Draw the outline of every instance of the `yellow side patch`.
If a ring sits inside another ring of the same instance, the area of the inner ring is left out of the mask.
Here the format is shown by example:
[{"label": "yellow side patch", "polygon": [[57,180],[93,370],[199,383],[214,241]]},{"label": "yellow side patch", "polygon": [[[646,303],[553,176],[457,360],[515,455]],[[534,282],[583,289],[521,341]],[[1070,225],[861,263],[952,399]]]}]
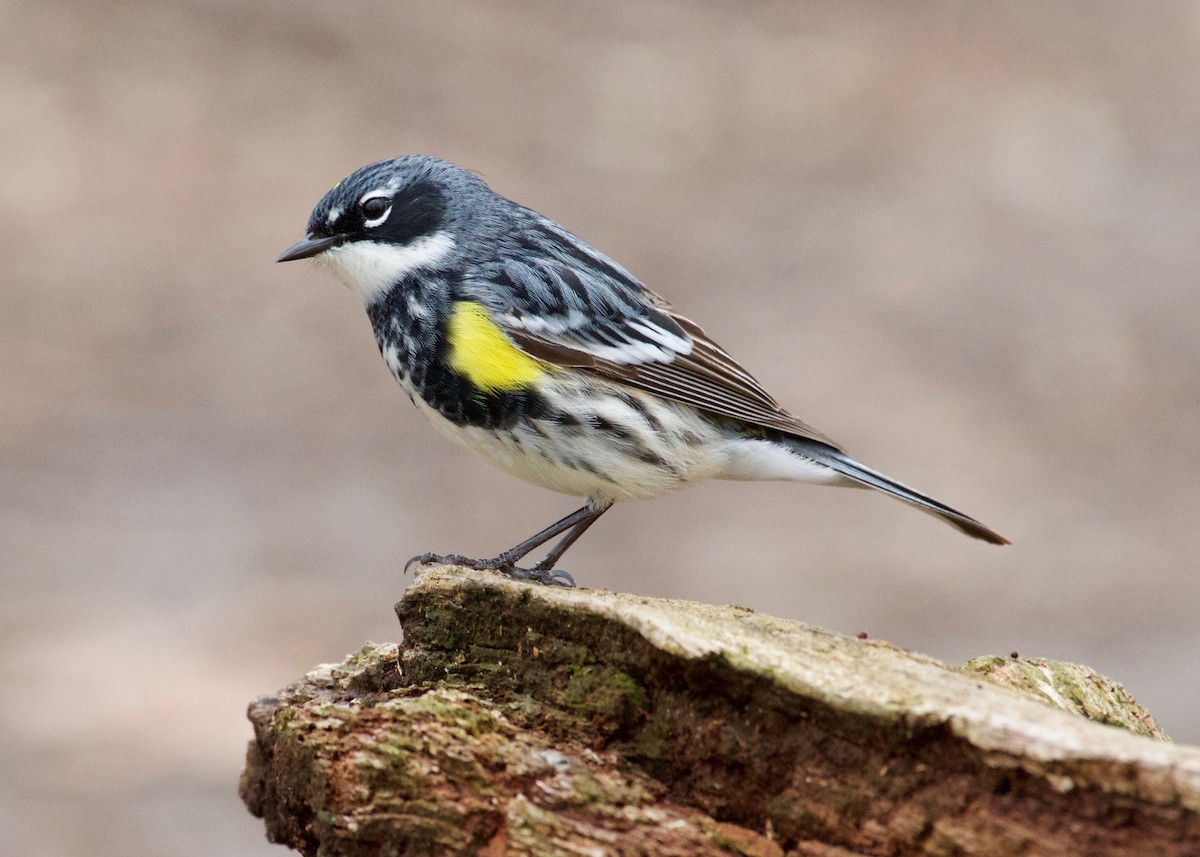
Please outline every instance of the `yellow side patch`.
[{"label": "yellow side patch", "polygon": [[459,301],[454,304],[447,325],[447,335],[449,347],[448,362],[452,369],[465,377],[476,387],[486,392],[514,391],[525,387],[551,370],[547,364],[532,357],[512,344],[502,331],[490,318],[488,311],[482,304],[472,301]]}]

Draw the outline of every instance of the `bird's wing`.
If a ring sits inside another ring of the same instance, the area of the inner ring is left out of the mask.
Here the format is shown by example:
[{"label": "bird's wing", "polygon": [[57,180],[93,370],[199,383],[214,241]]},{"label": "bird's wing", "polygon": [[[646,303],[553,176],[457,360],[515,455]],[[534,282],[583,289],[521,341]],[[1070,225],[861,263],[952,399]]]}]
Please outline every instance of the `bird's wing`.
[{"label": "bird's wing", "polygon": [[494,320],[518,346],[534,357],[556,365],[572,367],[725,417],[807,438],[837,448],[834,442],[784,411],[757,381],[696,324],[678,313],[621,267],[554,224],[539,218],[541,230],[523,230],[521,252],[505,254],[502,260],[479,266],[467,281],[466,290],[488,307]]}]

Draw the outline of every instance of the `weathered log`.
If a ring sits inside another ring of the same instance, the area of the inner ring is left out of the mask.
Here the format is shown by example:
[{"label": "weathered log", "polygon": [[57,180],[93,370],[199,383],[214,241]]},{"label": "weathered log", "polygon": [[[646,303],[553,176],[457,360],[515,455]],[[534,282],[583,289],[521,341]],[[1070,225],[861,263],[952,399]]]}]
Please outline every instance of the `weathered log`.
[{"label": "weathered log", "polygon": [[[255,731],[240,789],[249,809],[266,820],[268,836],[310,855],[576,854],[731,855],[1157,855],[1200,855],[1200,750],[1133,734],[1068,712],[1074,687],[1087,686],[1083,710],[1107,721],[1157,728],[1117,684],[1049,662],[989,661],[964,672],[875,640],[859,640],[747,610],[597,591],[529,586],[488,573],[428,566],[397,605],[404,643],[366,647],[340,665],[325,665],[249,710]],[[1054,703],[991,682],[977,671],[1020,679]]]}]

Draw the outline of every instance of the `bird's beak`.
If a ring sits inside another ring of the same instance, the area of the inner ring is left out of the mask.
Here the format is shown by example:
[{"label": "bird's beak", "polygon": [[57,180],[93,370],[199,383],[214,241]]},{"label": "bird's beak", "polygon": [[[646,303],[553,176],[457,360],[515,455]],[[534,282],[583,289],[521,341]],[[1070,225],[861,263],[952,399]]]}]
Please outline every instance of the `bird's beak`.
[{"label": "bird's beak", "polygon": [[325,237],[316,237],[311,233],[287,249],[277,258],[276,262],[283,262],[313,257],[343,243],[345,236],[341,235],[336,235]]}]

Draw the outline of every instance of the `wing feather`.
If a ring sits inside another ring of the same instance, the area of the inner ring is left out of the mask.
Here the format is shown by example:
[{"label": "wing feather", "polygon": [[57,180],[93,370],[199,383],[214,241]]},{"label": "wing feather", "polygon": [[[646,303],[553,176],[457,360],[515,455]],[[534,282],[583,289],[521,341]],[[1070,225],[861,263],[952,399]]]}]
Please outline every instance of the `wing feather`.
[{"label": "wing feather", "polygon": [[625,269],[549,221],[529,211],[531,222],[514,234],[515,252],[507,254],[504,262],[480,265],[463,285],[468,296],[488,306],[495,321],[519,347],[535,357],[556,365],[572,367],[724,417],[814,440],[837,449],[836,443],[784,411],[759,382],[696,324],[675,312],[664,299],[647,289]]}]

